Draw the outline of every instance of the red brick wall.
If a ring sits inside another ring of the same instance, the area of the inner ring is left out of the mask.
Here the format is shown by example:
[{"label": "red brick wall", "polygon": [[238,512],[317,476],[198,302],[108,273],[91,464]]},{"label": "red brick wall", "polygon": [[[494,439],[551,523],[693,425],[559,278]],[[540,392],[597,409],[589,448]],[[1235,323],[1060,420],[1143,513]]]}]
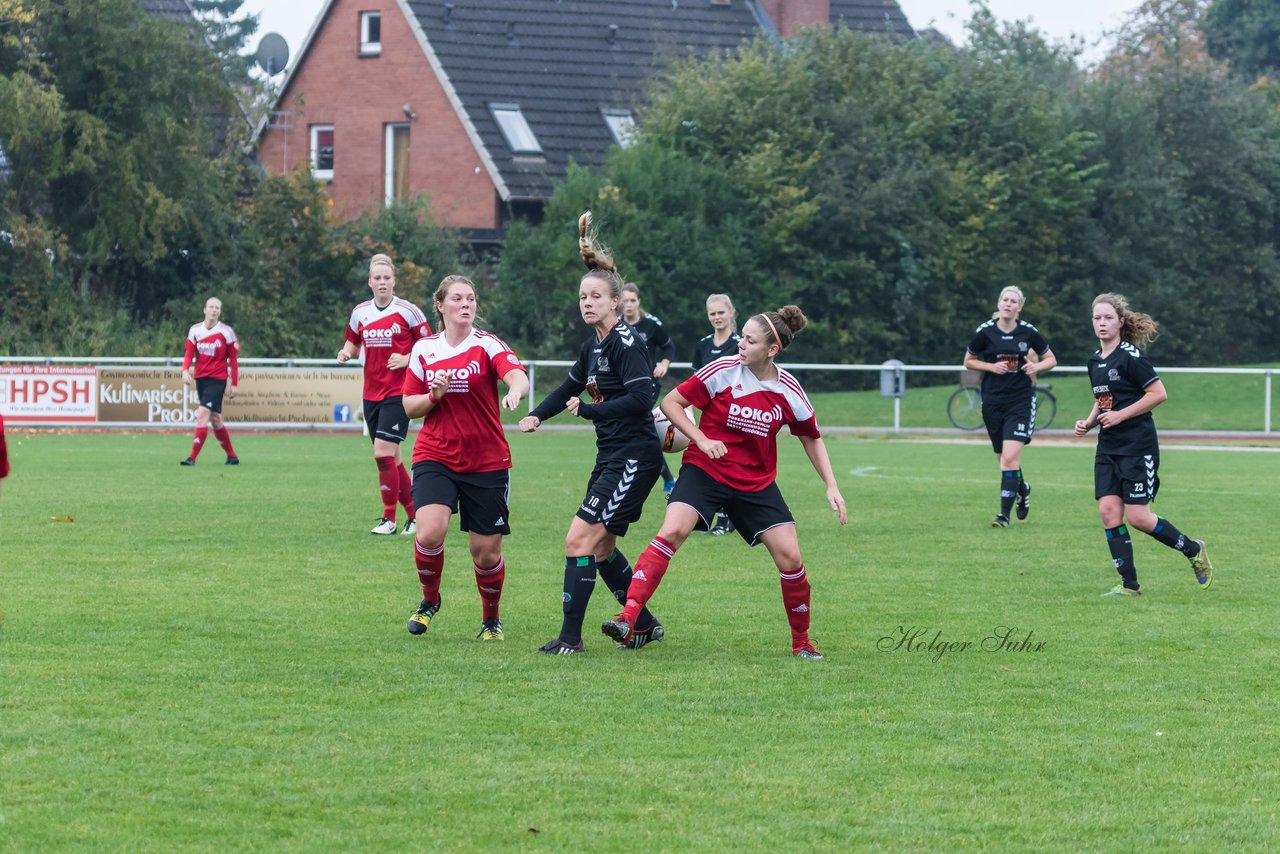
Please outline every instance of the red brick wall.
[{"label": "red brick wall", "polygon": [[[294,112],[272,122],[291,125],[290,129],[268,128],[260,137],[260,159],[268,174],[278,175],[298,164],[310,164],[310,125],[331,124],[335,129],[334,177],[328,188],[336,216],[342,220],[384,204],[385,124],[406,122],[403,105],[410,104],[418,119],[410,123],[410,182],[413,193],[427,192],[437,222],[454,227],[492,228],[498,225],[495,187],[395,0],[335,0],[277,108]],[[381,11],[381,52],[377,57],[359,57],[359,12]]]},{"label": "red brick wall", "polygon": [[791,37],[801,28],[808,27],[818,24],[826,25],[830,23],[830,0],[761,0],[761,5],[783,37]]}]

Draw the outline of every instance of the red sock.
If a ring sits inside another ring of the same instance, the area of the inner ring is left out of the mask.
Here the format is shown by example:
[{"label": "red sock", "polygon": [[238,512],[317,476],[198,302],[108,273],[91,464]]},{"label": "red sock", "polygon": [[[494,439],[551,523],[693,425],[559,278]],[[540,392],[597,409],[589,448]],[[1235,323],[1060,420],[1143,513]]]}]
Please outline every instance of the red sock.
[{"label": "red sock", "polygon": [[495,619],[499,617],[499,603],[505,578],[505,560],[500,557],[499,561],[495,566],[485,569],[473,563],[477,586],[482,602],[482,620]]},{"label": "red sock", "polygon": [[375,457],[375,462],[379,471],[380,497],[384,508],[383,517],[392,520],[396,521],[396,506],[399,489],[399,474],[393,457]]},{"label": "red sock", "polygon": [[627,601],[621,615],[622,619],[634,625],[636,619],[659,585],[677,549],[661,537],[655,537],[636,561],[627,594]]},{"label": "red sock", "polygon": [[410,476],[403,463],[401,463],[398,468],[399,481],[398,490],[398,499],[401,506],[405,509],[408,519],[413,519],[415,515],[412,497],[411,480]]},{"label": "red sock", "polygon": [[425,547],[415,539],[415,561],[418,575],[423,591],[423,598],[432,602],[438,602],[442,571],[444,563],[443,553],[444,549],[443,543],[433,547]]},{"label": "red sock", "polygon": [[809,642],[808,631],[810,624],[810,587],[803,564],[793,573],[780,572],[782,596],[791,630],[793,653]]},{"label": "red sock", "polygon": [[227,427],[223,426],[214,430],[215,437],[225,452],[228,457],[235,456],[235,452],[232,445]]},{"label": "red sock", "polygon": [[192,460],[197,458],[207,438],[209,427],[196,427],[192,449],[189,455]]}]

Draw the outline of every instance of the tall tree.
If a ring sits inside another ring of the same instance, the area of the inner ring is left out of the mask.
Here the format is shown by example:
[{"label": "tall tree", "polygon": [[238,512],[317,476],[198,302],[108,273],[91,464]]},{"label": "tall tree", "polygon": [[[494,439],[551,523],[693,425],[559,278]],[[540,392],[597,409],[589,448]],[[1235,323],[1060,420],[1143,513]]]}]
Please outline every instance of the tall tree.
[{"label": "tall tree", "polygon": [[1215,58],[1228,60],[1235,71],[1250,80],[1280,70],[1280,4],[1272,0],[1212,0],[1203,19],[1203,26],[1209,51]]},{"label": "tall tree", "polygon": [[259,24],[258,15],[247,13],[240,15],[244,0],[187,0],[203,26],[206,38],[222,64],[224,74],[230,85],[252,89],[256,83],[249,73],[253,60],[245,53],[249,40],[258,30]]},{"label": "tall tree", "polygon": [[44,219],[68,240],[77,277],[94,277],[109,287],[112,269],[131,274],[182,249],[189,254],[215,236],[220,225],[219,211],[228,212],[228,183],[209,153],[213,147],[212,108],[230,112],[230,96],[205,45],[186,37],[178,25],[148,18],[133,0],[38,0],[31,41],[43,61],[40,68],[8,74],[9,85],[25,89],[27,98],[39,101],[40,110],[6,112],[0,134],[8,139],[18,192],[11,198],[11,214]]}]

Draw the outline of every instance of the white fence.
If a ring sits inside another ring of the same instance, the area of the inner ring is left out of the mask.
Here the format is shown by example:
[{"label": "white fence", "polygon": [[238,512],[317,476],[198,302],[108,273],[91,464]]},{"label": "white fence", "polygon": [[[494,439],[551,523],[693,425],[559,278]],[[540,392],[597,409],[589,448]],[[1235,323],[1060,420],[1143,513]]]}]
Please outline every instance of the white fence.
[{"label": "white fence", "polygon": [[[0,356],[0,373],[8,366],[83,366],[95,368],[130,368],[172,369],[176,373],[181,367],[182,357],[124,357],[105,359],[66,357],[20,357]],[[1215,368],[1158,366],[1160,375],[1194,374],[1201,375],[1244,375],[1261,377],[1264,385],[1258,407],[1262,429],[1250,428],[1234,431],[1272,436],[1272,395],[1274,368]],[[282,371],[305,369],[341,372],[360,370],[353,362],[341,367],[332,359],[244,358],[239,363],[250,374],[268,374],[274,369]],[[565,369],[575,363],[567,360],[531,360],[526,362],[532,386],[529,408],[563,378]],[[830,373],[853,372],[880,374],[887,368],[879,364],[784,363],[788,370],[803,374],[814,372]],[[904,365],[890,369],[901,373],[909,396],[912,387],[911,376],[915,374],[952,374],[959,378],[963,368],[957,364],[947,365]],[[1047,377],[1050,382],[1058,375],[1084,374],[1083,366],[1059,366]],[[898,401],[885,401],[886,410],[892,407],[894,415],[892,428],[878,428],[902,431]],[[0,410],[9,418],[8,410],[3,408],[9,400],[4,386],[0,383]],[[76,418],[63,422],[43,417],[40,422],[51,424],[84,422],[85,418]],[[692,366],[687,362],[674,362],[671,366],[674,371],[688,371]],[[950,429],[942,412],[936,429]],[[840,424],[835,426],[877,429],[868,425]],[[316,424],[320,426],[341,428],[347,425]],[[272,423],[258,426],[292,426]],[[353,430],[359,426],[354,422],[349,425]]]}]

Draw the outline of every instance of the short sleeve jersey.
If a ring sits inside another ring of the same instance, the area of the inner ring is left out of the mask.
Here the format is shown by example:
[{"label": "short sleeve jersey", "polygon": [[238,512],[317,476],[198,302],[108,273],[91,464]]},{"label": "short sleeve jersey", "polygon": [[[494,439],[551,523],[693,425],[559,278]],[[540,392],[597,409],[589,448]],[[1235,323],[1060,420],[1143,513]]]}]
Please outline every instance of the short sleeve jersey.
[{"label": "short sleeve jersey", "polygon": [[525,370],[506,342],[482,330],[474,330],[456,346],[450,344],[441,332],[420,340],[413,346],[403,388],[403,395],[419,395],[428,393],[433,379],[439,371],[453,371],[447,392],[426,415],[413,448],[413,462],[435,461],[456,472],[488,472],[511,468],[510,450],[500,419],[498,381],[512,370]]},{"label": "short sleeve jersey", "polygon": [[797,379],[779,367],[777,380],[762,381],[743,365],[741,356],[734,355],[712,362],[677,387],[680,394],[702,412],[698,426],[709,439],[724,442],[728,454],[717,460],[710,459],[692,442],[684,453],[683,462],[698,466],[718,482],[742,491],[756,492],[776,481],[777,462],[776,437],[785,423],[794,435],[821,438],[814,411]]},{"label": "short sleeve jersey", "polygon": [[[1107,357],[1103,358],[1100,351],[1095,352],[1086,364],[1098,412],[1123,409],[1141,399],[1147,387],[1160,379],[1148,359],[1132,343],[1122,342]],[[1118,455],[1144,455],[1158,452],[1158,440],[1154,419],[1149,411],[1113,427],[1100,429],[1097,446],[1097,452]]]},{"label": "short sleeve jersey", "polygon": [[697,342],[692,360],[692,367],[695,372],[708,364],[725,356],[736,355],[741,337],[736,331],[722,344],[716,346],[714,333],[705,336]]},{"label": "short sleeve jersey", "polygon": [[1007,362],[1011,372],[1001,375],[988,372],[983,373],[981,390],[983,398],[995,402],[1010,402],[1029,397],[1034,387],[1031,378],[1020,370],[1026,364],[1028,351],[1033,350],[1042,357],[1049,352],[1049,345],[1034,326],[1024,321],[1019,321],[1012,332],[1003,332],[993,318],[978,327],[967,349],[970,354],[985,362]]},{"label": "short sleeve jersey", "polygon": [[619,418],[594,419],[599,454],[603,456],[630,456],[639,454],[660,453],[651,415],[652,399],[652,374],[647,347],[631,326],[620,320],[601,341],[593,335],[585,342],[575,363],[569,370],[569,380],[581,384],[589,394],[593,403],[606,402],[634,390],[641,382],[650,399],[643,412]]},{"label": "short sleeve jersey", "polygon": [[238,383],[238,340],[232,328],[219,321],[211,329],[202,322],[191,326],[186,338],[184,362],[184,370],[188,369],[194,360],[194,377],[224,380],[228,378],[228,365],[231,364],[231,381],[233,385]]},{"label": "short sleeve jersey", "polygon": [[394,370],[387,365],[391,354],[409,354],[415,342],[429,335],[431,331],[425,316],[416,305],[400,298],[394,298],[385,308],[379,308],[374,300],[363,301],[353,309],[345,333],[346,342],[364,346],[365,354],[363,398],[370,401],[380,401],[401,394],[405,379],[404,369]]}]

